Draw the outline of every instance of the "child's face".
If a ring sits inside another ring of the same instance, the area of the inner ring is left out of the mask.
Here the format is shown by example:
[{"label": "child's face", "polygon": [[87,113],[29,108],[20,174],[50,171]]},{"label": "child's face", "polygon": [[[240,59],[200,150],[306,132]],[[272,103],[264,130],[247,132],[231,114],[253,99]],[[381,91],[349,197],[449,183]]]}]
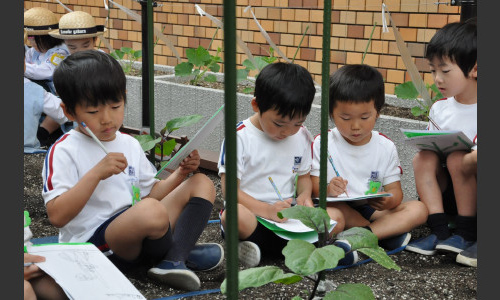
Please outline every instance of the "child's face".
[{"label": "child's face", "polygon": [[88,106],[77,105],[75,108],[75,114],[68,114],[63,104],[61,104],[68,119],[75,121],[78,123],[77,131],[88,135],[86,131],[82,128],[81,122],[84,122],[96,136],[100,141],[112,141],[116,136],[116,132],[122,125],[124,117],[124,101],[122,100],[119,102],[109,102],[104,105],[92,106],[86,107]]},{"label": "child's face", "polygon": [[35,36],[31,35],[32,36],[28,35],[28,41],[30,46],[34,48],[37,52],[41,52],[40,51],[38,47],[36,42],[35,41]]},{"label": "child's face", "polygon": [[95,42],[94,38],[86,38],[82,39],[74,39],[64,40],[65,43],[71,55],[77,52],[86,50],[90,50],[94,49],[95,43]]},{"label": "child's face", "polygon": [[469,86],[476,83],[477,73],[477,68],[475,67],[468,75],[468,77],[464,76],[463,72],[458,65],[450,60],[450,59],[446,57],[442,59],[435,58],[431,61],[429,61],[430,70],[436,85],[444,97],[454,97],[459,98],[465,94]]},{"label": "child's face", "polygon": [[279,115],[277,110],[271,109],[261,114],[258,108],[254,98],[252,101],[252,106],[254,111],[258,113],[251,117],[252,123],[259,129],[266,133],[269,138],[277,141],[282,140],[297,133],[305,121],[307,117],[298,117],[296,116],[292,119]]},{"label": "child's face", "polygon": [[345,102],[337,102],[333,110],[333,114],[332,116],[335,124],[341,134],[348,143],[352,145],[359,146],[366,144],[371,140],[371,132],[375,125],[377,119],[379,115],[376,110],[374,100],[368,102],[361,103]]}]

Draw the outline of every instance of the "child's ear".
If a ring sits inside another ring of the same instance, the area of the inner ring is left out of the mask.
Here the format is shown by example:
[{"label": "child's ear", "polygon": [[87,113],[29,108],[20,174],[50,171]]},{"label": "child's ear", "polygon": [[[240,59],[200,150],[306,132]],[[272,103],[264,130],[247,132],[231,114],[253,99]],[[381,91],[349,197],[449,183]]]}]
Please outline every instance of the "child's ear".
[{"label": "child's ear", "polygon": [[469,74],[469,77],[473,78],[477,78],[477,62],[472,69]]},{"label": "child's ear", "polygon": [[255,97],[253,97],[251,101],[251,105],[254,112],[258,112],[260,111]]},{"label": "child's ear", "polygon": [[68,119],[68,120],[72,121],[75,121],[76,119],[73,114],[72,114],[68,112],[66,107],[64,103],[62,103],[62,101],[60,105],[62,109],[64,114]]}]

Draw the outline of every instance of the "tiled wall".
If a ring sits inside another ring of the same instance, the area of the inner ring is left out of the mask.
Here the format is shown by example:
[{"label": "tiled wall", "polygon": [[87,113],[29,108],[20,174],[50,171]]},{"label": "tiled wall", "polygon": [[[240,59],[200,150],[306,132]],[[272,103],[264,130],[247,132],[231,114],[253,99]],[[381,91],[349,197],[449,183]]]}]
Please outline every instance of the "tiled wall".
[{"label": "tiled wall", "polygon": [[[460,7],[446,4],[436,5],[438,1],[422,0],[332,0],[331,73],[344,64],[361,63],[367,45],[375,23],[372,39],[363,63],[376,67],[382,74],[386,82],[386,93],[393,94],[395,85],[411,80],[399,53],[391,27],[389,23],[389,33],[382,33],[382,2],[384,2],[402,36],[419,70],[427,83],[433,83],[427,64],[423,58],[426,44],[438,29],[448,23],[460,20]],[[254,56],[267,56],[270,46],[260,31],[249,11],[245,12],[245,8],[250,5],[257,19],[273,41],[289,59],[293,58],[307,26],[309,27],[298,52],[295,58],[295,62],[307,68],[313,75],[316,82],[321,83],[321,78],[323,1],[317,0],[237,0],[236,16],[237,34],[246,44]],[[223,48],[223,30],[216,31],[216,26],[208,17],[199,15],[195,8],[195,3],[199,5],[204,11],[222,21],[223,7],[223,0],[172,0],[157,2],[158,6],[154,8],[154,26],[163,31],[174,45],[182,60],[186,61],[185,50],[203,45],[206,49],[215,33],[215,38],[210,48],[213,55],[218,47]],[[109,13],[107,37],[114,49],[126,46],[137,50],[141,49],[141,24],[130,17],[124,12],[111,4],[108,12],[105,8],[102,0],[60,0],[63,4],[72,10],[80,10],[88,12],[96,18],[97,24],[103,25]],[[172,51],[161,39],[154,49],[156,64],[175,65],[179,62]],[[61,5],[54,1],[38,0],[24,0],[25,10],[35,6],[46,7],[60,16],[67,12]],[[127,0],[115,0],[114,2],[140,14],[141,6],[137,1]],[[241,64],[247,57],[238,46],[237,63]]]}]

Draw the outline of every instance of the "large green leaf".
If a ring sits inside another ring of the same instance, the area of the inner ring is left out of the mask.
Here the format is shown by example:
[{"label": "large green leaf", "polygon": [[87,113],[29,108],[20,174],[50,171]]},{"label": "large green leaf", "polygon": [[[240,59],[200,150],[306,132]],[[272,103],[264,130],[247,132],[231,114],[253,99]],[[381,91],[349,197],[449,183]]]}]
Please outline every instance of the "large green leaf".
[{"label": "large green leaf", "polygon": [[321,248],[317,248],[311,243],[301,240],[290,240],[283,249],[282,252],[285,257],[285,265],[294,272],[300,275],[306,276],[317,273],[323,270],[335,268],[338,264],[338,261],[345,256],[344,250],[336,246],[332,245],[325,246]]},{"label": "large green leaf", "polygon": [[249,70],[247,69],[238,69],[236,73],[237,75],[237,83],[243,82],[242,81],[247,79],[249,72]]},{"label": "large green leaf", "polygon": [[344,239],[348,241],[351,245],[352,250],[363,248],[371,248],[378,249],[378,240],[377,236],[370,231],[364,228],[358,227],[354,227],[340,233],[335,237],[338,239]]},{"label": "large green leaf", "polygon": [[246,69],[251,70],[255,70],[256,68],[256,67],[249,59],[245,59],[242,64]]},{"label": "large green leaf", "polygon": [[122,51],[127,54],[131,54],[133,50],[132,48],[128,47],[121,47],[121,51]]},{"label": "large green leaf", "polygon": [[384,250],[383,248],[379,247],[377,248],[364,248],[356,249],[359,251],[368,256],[378,263],[384,267],[388,269],[392,269],[400,271],[401,269],[387,254]]},{"label": "large green leaf", "polygon": [[[288,284],[292,284],[302,280],[302,277],[296,274],[290,273],[284,273],[283,270],[278,267],[274,266],[266,266],[264,267],[252,268],[240,271],[238,274],[238,290],[242,290],[246,288],[253,287],[258,287],[272,282],[277,283]],[[222,283],[220,287],[222,294],[225,294],[227,290],[226,278]]]},{"label": "large green leaf", "polygon": [[394,91],[397,97],[403,99],[417,99],[417,98],[419,94],[412,81],[409,81],[402,84],[400,84],[396,86]]},{"label": "large green leaf", "polygon": [[175,76],[188,76],[192,75],[194,66],[192,63],[186,62],[182,62],[174,67],[175,72]]},{"label": "large green leaf", "polygon": [[422,108],[418,106],[415,106],[411,108],[411,112],[413,115],[418,117],[418,116],[422,115],[427,114],[427,110],[428,111],[426,108]]},{"label": "large green leaf", "polygon": [[162,144],[163,147],[159,144],[156,145],[155,150],[155,154],[159,156],[166,157],[170,155],[174,149],[177,144],[177,143],[175,139],[171,139],[166,141]]},{"label": "large green leaf", "polygon": [[175,118],[167,122],[165,128],[164,128],[166,132],[170,133],[180,128],[192,125],[200,121],[203,117],[202,115],[194,114],[195,115],[191,115]]},{"label": "large green leaf", "polygon": [[363,284],[351,283],[343,284],[338,286],[336,290],[328,293],[322,298],[325,300],[374,300],[375,297],[370,287]]},{"label": "large green leaf", "polygon": [[115,59],[119,60],[123,59],[125,53],[122,51],[117,49],[113,52],[111,52],[111,57],[112,55]]},{"label": "large green leaf", "polygon": [[202,66],[206,64],[210,59],[210,55],[208,51],[204,48],[202,46],[198,46],[198,48],[197,49],[193,49],[191,48],[186,50],[186,56],[188,59],[188,61],[196,66]]},{"label": "large green leaf", "polygon": [[308,207],[300,205],[297,205],[290,208],[285,209],[278,213],[279,218],[287,218],[296,219],[300,220],[303,224],[312,229],[320,233],[327,232],[325,228],[325,224],[329,225],[331,220],[328,214],[324,209],[320,208]]},{"label": "large green leaf", "polygon": [[142,50],[136,50],[138,51],[134,51],[133,55],[135,59],[136,58],[137,59],[142,57]]},{"label": "large green leaf", "polygon": [[153,138],[151,135],[147,134],[142,134],[144,135],[138,135],[134,136],[139,142],[143,150],[143,151],[147,151],[153,148],[158,143],[161,141],[161,137],[154,139]]},{"label": "large green leaf", "polygon": [[207,82],[215,82],[217,81],[217,77],[215,75],[211,74],[210,74],[206,76],[205,75],[204,80]]}]

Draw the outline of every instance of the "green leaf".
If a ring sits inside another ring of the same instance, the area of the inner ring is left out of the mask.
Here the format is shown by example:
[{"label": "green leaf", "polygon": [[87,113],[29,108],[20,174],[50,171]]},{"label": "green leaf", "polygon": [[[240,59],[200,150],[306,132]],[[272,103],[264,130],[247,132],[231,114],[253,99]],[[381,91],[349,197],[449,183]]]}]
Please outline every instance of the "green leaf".
[{"label": "green leaf", "polygon": [[133,53],[134,58],[135,58],[137,59],[142,57],[142,50],[138,50]]},{"label": "green leaf", "polygon": [[417,98],[419,94],[414,85],[412,81],[409,81],[402,84],[400,84],[396,86],[394,91],[397,97],[403,99],[415,99]]},{"label": "green leaf", "polygon": [[186,116],[175,118],[171,120],[170,120],[166,123],[165,130],[170,133],[180,128],[192,125],[200,121],[203,117],[202,115],[195,114],[193,115]]},{"label": "green leaf", "polygon": [[256,68],[254,64],[248,59],[245,59],[242,64],[246,69],[251,70],[255,70]]},{"label": "green leaf", "polygon": [[205,75],[204,80],[207,82],[215,82],[217,81],[217,77],[215,75],[211,74],[210,74],[206,76]]},{"label": "green leaf", "polygon": [[328,214],[324,209],[320,208],[308,207],[300,205],[297,205],[290,208],[285,209],[277,213],[280,218],[290,218],[300,220],[303,224],[312,229],[320,233],[328,231],[323,224],[330,224],[330,218]]},{"label": "green leaf", "polygon": [[247,79],[249,72],[249,70],[247,69],[238,69],[236,75],[237,73],[237,83],[239,83]]},{"label": "green leaf", "polygon": [[161,145],[163,145],[163,149],[160,144],[157,144],[155,148],[155,154],[159,156],[166,157],[170,155],[174,149],[177,144],[177,143],[175,139],[171,139],[166,141]]},{"label": "green leaf", "polygon": [[113,57],[115,57],[115,59],[121,59],[119,60],[123,59],[125,53],[124,52],[119,50],[114,50],[116,51],[112,52]]},{"label": "green leaf", "polygon": [[220,66],[217,62],[213,62],[215,63],[210,64],[209,69],[210,71],[215,72],[219,72],[220,70]]},{"label": "green leaf", "polygon": [[325,246],[321,248],[317,248],[311,243],[301,240],[290,240],[283,249],[282,252],[285,257],[285,265],[294,272],[300,275],[306,276],[317,273],[323,270],[335,268],[338,264],[338,261],[345,256],[344,250],[339,247],[332,245]]},{"label": "green leaf", "polygon": [[435,101],[443,98],[444,97],[440,91],[435,84],[431,84],[433,85],[427,85],[435,94],[436,95],[432,98],[432,102],[436,102]]},{"label": "green leaf", "polygon": [[427,114],[427,109],[419,107],[420,106],[415,106],[411,108],[411,112],[414,116],[418,116],[422,115]]},{"label": "green leaf", "polygon": [[356,249],[360,252],[368,256],[378,263],[384,267],[388,269],[392,269],[400,271],[401,269],[387,254],[384,250],[383,248],[379,247],[377,248],[362,248]]},{"label": "green leaf", "polygon": [[348,241],[351,245],[352,250],[363,248],[372,248],[377,249],[379,248],[378,244],[378,240],[377,236],[370,231],[364,228],[358,227],[354,227],[339,233],[336,237],[336,239],[344,239]]},{"label": "green leaf", "polygon": [[351,283],[349,284],[343,284],[338,286],[336,290],[328,293],[324,296],[323,300],[374,300],[375,297],[370,287],[363,284]]},{"label": "green leaf", "polygon": [[154,139],[153,138],[151,135],[147,134],[142,134],[144,135],[138,135],[134,136],[139,142],[141,146],[144,151],[147,151],[155,147],[155,145],[161,141],[161,137]]},{"label": "green leaf", "polygon": [[174,71],[175,69],[175,75],[178,76],[188,76],[192,75],[194,65],[191,63],[187,62],[183,62],[175,66]]},{"label": "green leaf", "polygon": [[248,87],[243,89],[243,93],[248,94],[252,93],[254,92],[254,88]]},{"label": "green leaf", "polygon": [[202,66],[206,64],[210,59],[210,55],[208,51],[204,48],[202,46],[198,46],[198,48],[196,49],[187,49],[186,52],[186,56],[188,59],[188,61],[196,66]]},{"label": "green leaf", "polygon": [[268,59],[267,57],[263,57],[259,56],[254,58],[256,66],[259,71],[263,69],[263,68],[269,64]]},{"label": "green leaf", "polygon": [[132,48],[128,47],[121,47],[121,51],[122,51],[127,54],[131,54],[133,50]]},{"label": "green leaf", "polygon": [[[258,287],[266,284],[272,282],[277,283],[288,284],[292,284],[302,280],[302,277],[296,274],[290,273],[284,273],[283,270],[275,266],[266,266],[264,267],[252,268],[240,271],[238,274],[238,290],[240,291],[246,288],[253,287]],[[227,291],[227,279],[225,279],[220,286],[221,292],[224,295]]]}]

